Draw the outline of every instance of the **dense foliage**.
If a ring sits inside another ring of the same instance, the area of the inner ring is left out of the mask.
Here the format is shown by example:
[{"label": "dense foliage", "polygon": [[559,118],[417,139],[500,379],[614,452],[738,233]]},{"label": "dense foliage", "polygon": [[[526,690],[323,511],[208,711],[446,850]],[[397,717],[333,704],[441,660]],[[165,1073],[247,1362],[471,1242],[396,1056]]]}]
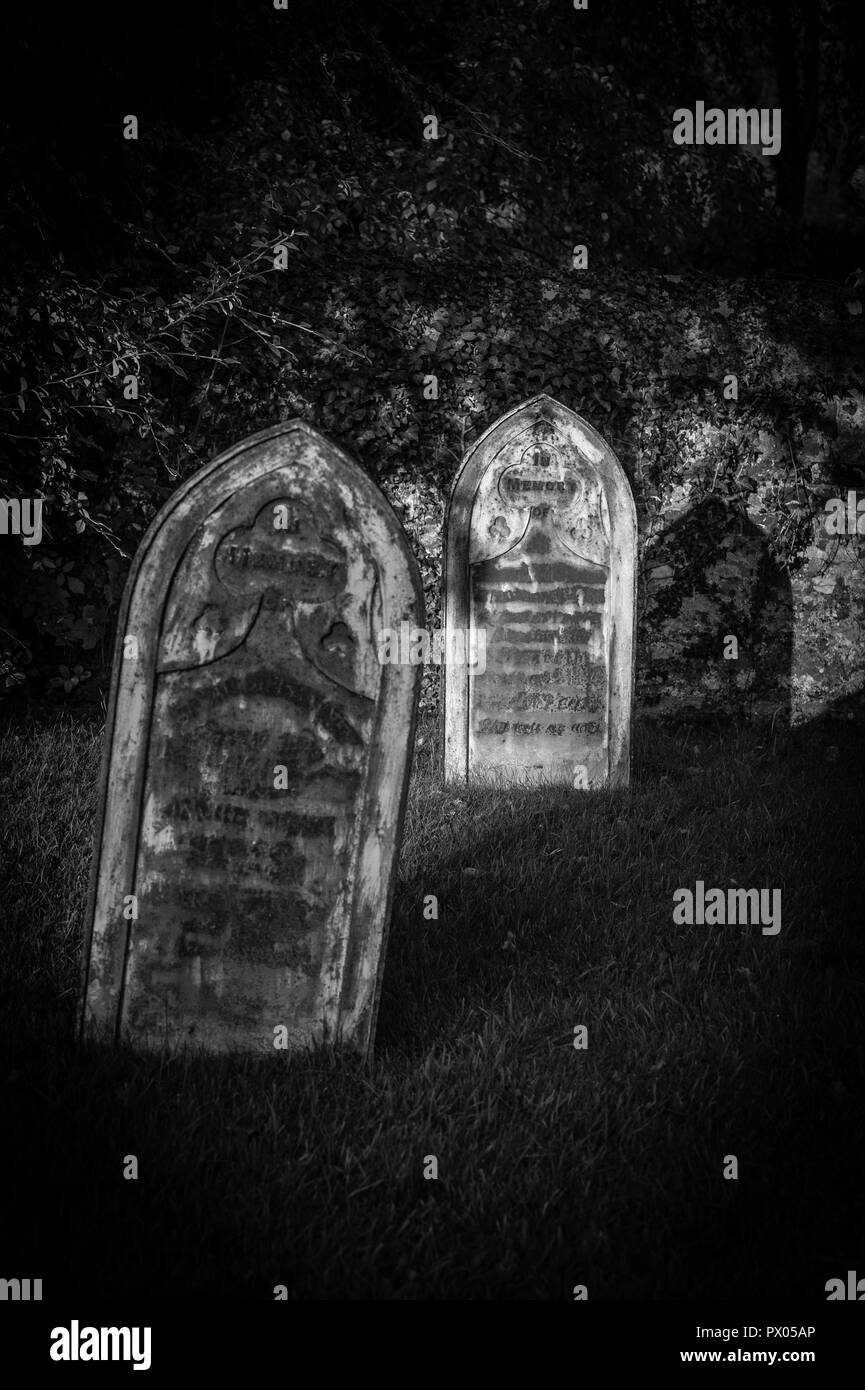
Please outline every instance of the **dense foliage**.
[{"label": "dense foliage", "polygon": [[[0,497],[44,497],[43,540],[37,547],[0,537],[0,690],[33,696],[99,691],[123,578],[146,525],[179,482],[225,446],[284,417],[300,413],[358,456],[401,511],[420,558],[434,614],[442,500],[467,443],[506,407],[544,388],[590,418],[618,448],[648,516],[695,460],[694,428],[715,425],[719,442],[698,464],[705,489],[745,498],[762,430],[781,428],[794,440],[820,422],[829,401],[861,393],[862,43],[843,4],[748,5],[604,3],[579,12],[563,0],[302,3],[280,11],[262,0],[181,12],[158,5],[100,16],[40,8],[16,15],[18,88],[7,95],[0,349]],[[672,110],[703,100],[725,106],[777,105],[784,92],[785,142],[778,167],[749,149],[676,146],[671,140]],[[782,460],[767,526],[780,560],[795,565],[817,504]],[[734,415],[718,389],[727,371],[744,383]],[[573,269],[574,245],[588,247],[588,270]],[[138,140],[123,139],[125,115],[138,117]],[[436,115],[439,139],[424,139],[426,116]]]}]

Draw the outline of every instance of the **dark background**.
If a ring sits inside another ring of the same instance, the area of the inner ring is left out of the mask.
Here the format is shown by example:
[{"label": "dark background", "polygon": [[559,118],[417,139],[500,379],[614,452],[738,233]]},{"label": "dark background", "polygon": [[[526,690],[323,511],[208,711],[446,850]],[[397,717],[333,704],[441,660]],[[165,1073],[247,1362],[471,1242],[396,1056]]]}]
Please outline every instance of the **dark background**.
[{"label": "dark background", "polygon": [[[228,444],[287,415],[303,414],[355,453],[395,500],[424,564],[423,528],[440,524],[440,506],[466,444],[503,409],[545,387],[600,425],[622,456],[642,509],[669,482],[676,464],[651,435],[706,370],[699,362],[661,360],[677,309],[712,315],[727,282],[747,307],[764,286],[769,337],[789,345],[814,369],[807,389],[782,371],[766,408],[784,421],[819,416],[826,390],[861,385],[862,230],[865,223],[865,54],[856,6],[822,0],[735,5],[607,0],[576,12],[568,1],[431,0],[429,4],[292,2],[287,11],[219,0],[206,6],[16,6],[7,19],[8,81],[3,96],[2,178],[9,195],[0,226],[0,496],[45,497],[43,544],[0,546],[0,690],[7,706],[101,705],[118,594],[143,528],[180,480]],[[783,108],[781,154],[769,160],[737,147],[674,146],[673,110],[695,104]],[[538,321],[557,283],[581,313],[568,336],[550,337]],[[404,493],[424,485],[420,519],[405,516]],[[589,272],[569,270],[575,243],[589,246]],[[272,246],[286,238],[289,268],[272,270]],[[425,114],[437,114],[441,139],[422,139]],[[423,399],[423,377],[435,369],[440,398]],[[122,139],[123,116],[138,116],[139,140]],[[126,374],[139,375],[139,400],[122,398]],[[736,360],[715,321],[710,345]],[[641,451],[625,438],[639,414]],[[643,312],[635,342],[626,339],[635,310]],[[695,399],[695,410],[711,415],[718,403]],[[797,536],[780,559],[796,559]]]},{"label": "dark background", "polygon": [[[218,3],[17,7],[7,18],[0,279],[0,496],[46,497],[42,545],[0,536],[0,878],[0,1084],[5,1125],[0,1206],[2,1277],[44,1278],[47,1297],[271,1298],[278,1283],[294,1298],[558,1298],[587,1282],[591,1299],[824,1298],[825,1281],[865,1267],[863,1232],[863,764],[859,700],[843,684],[858,660],[857,610],[847,591],[795,630],[789,597],[827,496],[862,481],[864,56],[858,4],[680,3],[462,0],[458,3]],[[638,679],[638,694],[686,706],[732,626],[773,686],[768,724],[696,733],[636,726],[633,787],[617,795],[507,797],[443,788],[434,721],[421,721],[383,988],[376,1064],[370,1073],[341,1057],[173,1060],[73,1043],[108,660],[121,588],[145,526],[183,478],[249,433],[300,414],[356,455],[397,507],[423,568],[430,626],[437,617],[442,502],[468,445],[505,410],[544,389],[587,417],[613,445],[634,487],[642,531],[680,576],[677,589],[641,584],[638,650],[667,623],[680,645]],[[696,881],[783,889],[783,933],[672,926],[672,891]],[[674,146],[672,111],[695,104],[783,108],[782,155],[771,161],[739,148]],[[732,575],[713,630],[687,618],[729,535],[728,552],[756,557],[754,592]],[[824,715],[790,734],[789,665],[805,638],[827,696]],[[719,397],[718,379],[733,369],[744,385],[734,413]],[[719,447],[695,461],[694,440],[704,426],[719,429]],[[847,664],[827,665],[825,647],[846,633]],[[667,503],[688,484],[693,505],[674,520]],[[440,896],[441,921],[422,922],[425,894]],[[591,1048],[575,1053],[572,1027],[586,1019]],[[721,1179],[726,1153],[740,1155],[740,1181]],[[589,246],[589,270],[571,271],[574,244]],[[425,1154],[441,1157],[440,1181],[422,1179]],[[124,115],[138,115],[139,141],[122,140]],[[120,381],[139,375],[139,400],[124,401]],[[439,142],[421,138],[427,113],[440,120]],[[140,1181],[122,1178],[128,1153],[141,1159]],[[288,269],[271,269],[277,241],[288,245]],[[424,377],[435,372],[439,399],[423,398]]]}]

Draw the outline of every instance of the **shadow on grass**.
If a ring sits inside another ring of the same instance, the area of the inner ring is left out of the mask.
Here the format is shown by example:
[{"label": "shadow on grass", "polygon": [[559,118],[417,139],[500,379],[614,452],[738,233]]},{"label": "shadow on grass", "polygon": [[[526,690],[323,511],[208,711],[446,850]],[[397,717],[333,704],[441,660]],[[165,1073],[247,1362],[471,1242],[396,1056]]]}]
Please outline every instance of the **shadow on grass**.
[{"label": "shadow on grass", "polygon": [[[574,1283],[587,1283],[590,1298],[823,1297],[825,1280],[856,1266],[862,1229],[863,1075],[861,1024],[865,961],[860,932],[863,873],[857,842],[865,781],[858,705],[773,739],[766,729],[637,726],[632,789],[613,793],[469,791],[443,787],[434,727],[421,727],[384,981],[376,1058],[370,1069],[331,1051],[263,1060],[143,1057],[71,1043],[99,735],[70,728],[5,736],[0,754],[7,775],[1,1073],[6,1121],[2,1224],[7,1277],[43,1277],[46,1295],[270,1298],[281,1283],[293,1298],[570,1298]],[[672,892],[700,879],[708,885],[781,888],[782,932],[769,938],[756,926],[674,926]],[[723,1179],[726,1155],[739,1159],[738,1180]],[[576,1026],[588,1029],[588,1048],[574,1048]],[[438,920],[423,917],[428,897],[438,898]],[[422,1175],[434,1155],[438,1180]]]}]

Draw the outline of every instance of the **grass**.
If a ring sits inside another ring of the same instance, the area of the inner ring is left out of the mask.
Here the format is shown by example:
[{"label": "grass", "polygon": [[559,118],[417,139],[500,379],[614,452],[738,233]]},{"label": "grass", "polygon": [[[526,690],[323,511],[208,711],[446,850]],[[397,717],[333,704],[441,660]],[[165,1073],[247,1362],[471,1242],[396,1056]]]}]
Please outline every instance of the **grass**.
[{"label": "grass", "polygon": [[[865,768],[859,725],[821,722],[774,740],[768,731],[637,727],[633,784],[627,792],[586,793],[443,789],[435,728],[420,727],[372,1068],[328,1050],[262,1060],[144,1056],[75,1045],[73,1034],[101,730],[64,719],[49,725],[8,725],[0,735],[2,842],[0,1061],[3,1113],[2,1275],[44,1278],[46,1295],[270,1298],[281,1283],[293,1298],[571,1299],[574,1284],[587,1284],[590,1299],[825,1297],[824,1283],[865,1260],[865,1198],[862,1191],[865,970],[862,833]],[[673,926],[673,892],[696,881],[782,889],[782,933],[767,938],[757,926]],[[138,1156],[138,1181],[123,1180],[124,1156]],[[439,921],[424,920],[425,895],[438,896]],[[573,1048],[574,1025],[588,1026],[588,1050]],[[738,1181],[721,1176],[727,1154],[738,1156]],[[428,1155],[438,1158],[438,1180],[422,1176]]]}]

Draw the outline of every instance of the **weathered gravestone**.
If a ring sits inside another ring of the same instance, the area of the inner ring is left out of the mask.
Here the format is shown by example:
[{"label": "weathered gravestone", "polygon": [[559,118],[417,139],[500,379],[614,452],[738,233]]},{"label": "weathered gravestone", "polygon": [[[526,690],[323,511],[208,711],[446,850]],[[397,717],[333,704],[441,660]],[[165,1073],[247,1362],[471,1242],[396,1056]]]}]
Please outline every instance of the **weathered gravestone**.
[{"label": "weathered gravestone", "polygon": [[342,1040],[367,1053],[371,1049],[413,735],[420,667],[379,664],[376,640],[381,629],[425,621],[418,571],[398,521],[376,486],[351,459],[299,420],[260,433],[222,454],[179,489],[153,523],[140,545],[125,592],[118,631],[91,899],[83,1017],[85,1034],[127,1037],[142,1047],[189,1042],[209,1051],[254,1051]]},{"label": "weathered gravestone", "polygon": [[486,669],[449,665],[443,667],[446,778],[463,780],[484,773],[527,784],[555,781],[577,788],[628,783],[634,646],[636,516],[629,483],[613,452],[589,424],[550,397],[541,395],[508,413],[485,432],[468,454],[451,493],[445,536],[445,630],[485,629]]}]

